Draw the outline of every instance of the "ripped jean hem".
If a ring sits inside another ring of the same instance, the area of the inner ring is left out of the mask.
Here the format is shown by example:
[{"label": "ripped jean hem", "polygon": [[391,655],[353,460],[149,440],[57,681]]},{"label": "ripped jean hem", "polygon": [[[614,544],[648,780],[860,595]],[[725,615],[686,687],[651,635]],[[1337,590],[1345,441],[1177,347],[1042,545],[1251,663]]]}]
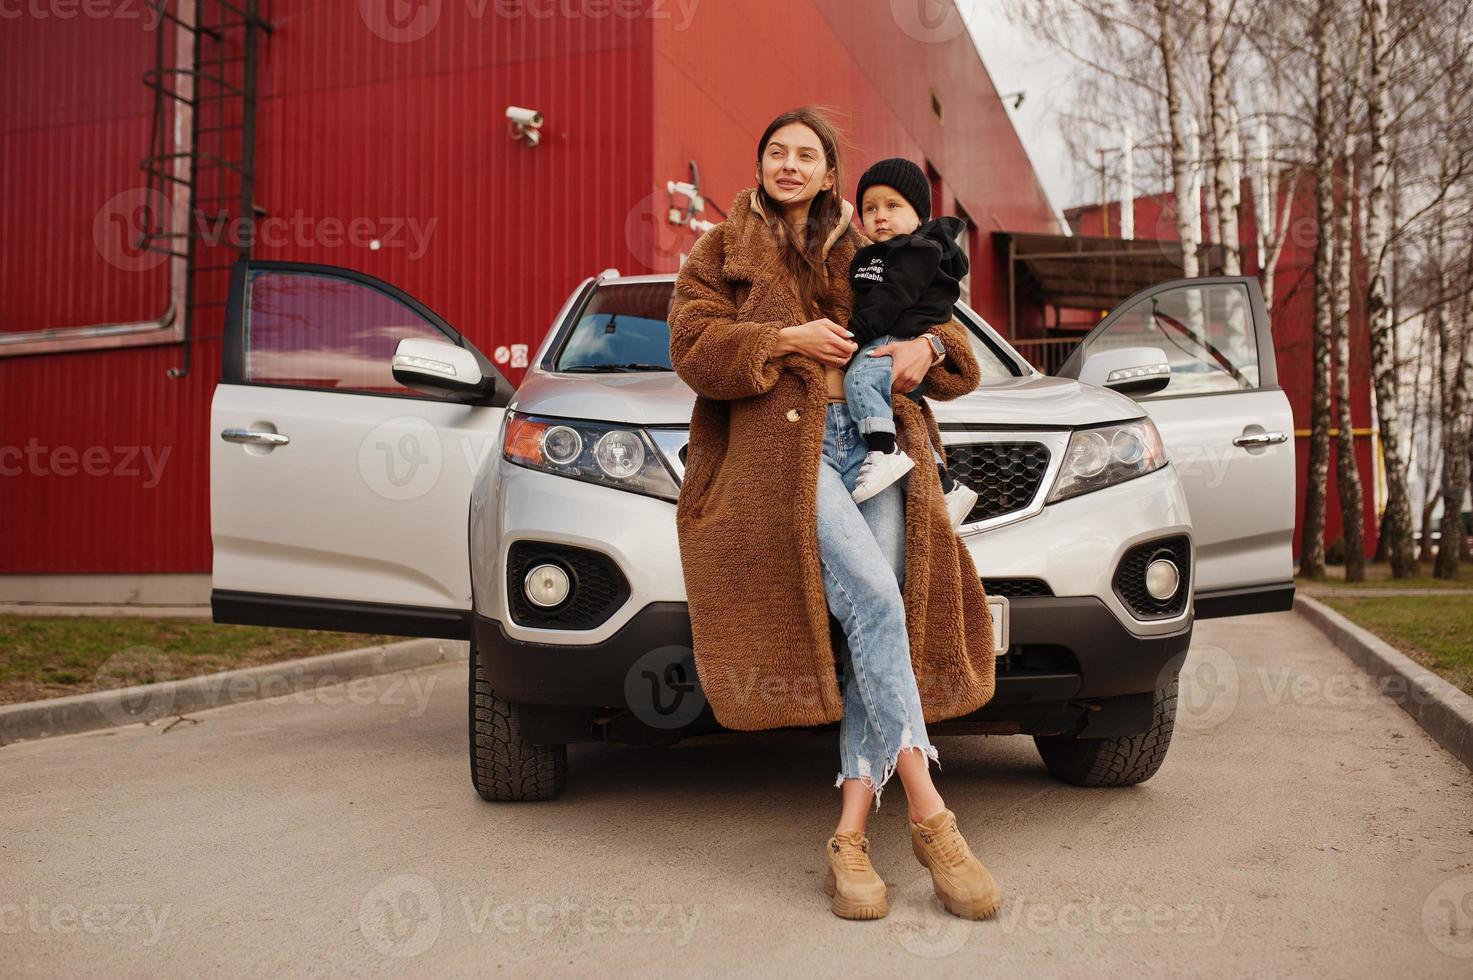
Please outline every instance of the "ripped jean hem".
[{"label": "ripped jean hem", "polygon": [[[913,749],[921,752],[940,769],[941,765],[937,749],[931,743],[910,744],[908,727],[906,733],[906,743],[902,745],[890,759],[878,787],[870,774],[846,774],[841,770],[834,783],[835,788],[842,788],[842,784],[847,780],[860,780],[874,795],[874,809],[879,810],[883,790],[898,768],[898,757],[900,752]],[[860,767],[869,768],[863,759]]]}]

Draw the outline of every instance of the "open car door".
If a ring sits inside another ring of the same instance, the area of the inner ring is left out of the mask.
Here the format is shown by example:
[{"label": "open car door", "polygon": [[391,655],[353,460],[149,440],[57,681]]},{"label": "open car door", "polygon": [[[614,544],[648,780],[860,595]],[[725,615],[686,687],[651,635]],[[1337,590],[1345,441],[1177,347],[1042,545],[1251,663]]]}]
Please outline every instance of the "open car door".
[{"label": "open car door", "polygon": [[[470,637],[471,601],[468,525],[471,490],[479,467],[493,449],[513,388],[488,359],[424,305],[384,282],[351,270],[309,264],[241,261],[233,271],[225,328],[222,374],[210,407],[211,526],[213,543],[212,609],[215,622],[460,639]],[[422,384],[426,369],[451,377],[444,389]]]},{"label": "open car door", "polygon": [[[1118,389],[1136,400],[1153,420],[1188,497],[1195,549],[1194,609],[1196,619],[1291,609],[1294,591],[1292,552],[1295,492],[1294,427],[1289,401],[1278,383],[1270,323],[1257,280],[1252,277],[1214,277],[1170,281],[1142,290],[1116,308],[1086,335],[1060,368],[1059,375]],[[1156,375],[1135,373],[1122,364],[1154,362]],[[1123,348],[1153,349],[1160,354],[1142,359]]]}]

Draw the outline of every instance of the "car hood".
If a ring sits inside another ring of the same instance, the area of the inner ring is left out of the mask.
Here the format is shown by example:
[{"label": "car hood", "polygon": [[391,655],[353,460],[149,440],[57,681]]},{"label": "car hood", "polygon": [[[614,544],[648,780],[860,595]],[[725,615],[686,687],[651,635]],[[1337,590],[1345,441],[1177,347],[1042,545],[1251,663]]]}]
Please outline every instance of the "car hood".
[{"label": "car hood", "polygon": [[[517,411],[558,417],[648,425],[680,425],[689,423],[695,395],[675,373],[573,374],[534,372],[527,376],[508,408]],[[1001,426],[1021,425],[1066,428],[1134,419],[1145,414],[1138,404],[1117,392],[1063,378],[1040,376],[987,382],[972,392],[953,400],[929,402],[939,424],[962,423]]]}]

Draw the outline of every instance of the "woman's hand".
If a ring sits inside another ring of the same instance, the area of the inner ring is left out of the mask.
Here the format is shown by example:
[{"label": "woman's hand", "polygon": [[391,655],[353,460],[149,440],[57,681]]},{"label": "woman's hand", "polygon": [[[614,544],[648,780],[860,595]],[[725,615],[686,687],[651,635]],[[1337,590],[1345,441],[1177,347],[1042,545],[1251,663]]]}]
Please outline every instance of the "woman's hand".
[{"label": "woman's hand", "polygon": [[800,353],[808,355],[821,363],[842,367],[847,363],[859,345],[848,338],[850,331],[827,318],[821,318],[806,323],[781,328],[779,338],[772,348],[771,357],[789,353]]},{"label": "woman's hand", "polygon": [[875,348],[868,356],[889,354],[893,357],[892,368],[892,392],[904,394],[911,391],[919,385],[931,367],[935,354],[931,344],[924,336],[901,341],[894,341]]}]

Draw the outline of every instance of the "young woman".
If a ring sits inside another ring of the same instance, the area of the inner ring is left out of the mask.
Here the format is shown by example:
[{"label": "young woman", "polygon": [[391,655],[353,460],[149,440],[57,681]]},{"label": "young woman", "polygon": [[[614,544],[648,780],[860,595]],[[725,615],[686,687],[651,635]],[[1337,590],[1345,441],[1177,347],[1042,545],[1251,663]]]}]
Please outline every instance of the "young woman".
[{"label": "young woman", "polygon": [[[738,193],[727,221],[702,235],[680,271],[669,314],[672,365],[697,394],[677,521],[698,674],[717,720],[728,728],[749,730],[840,722],[841,817],[827,844],[826,889],[835,915],[875,919],[889,911],[885,885],[869,861],[865,819],[892,774],[898,771],[908,799],[913,852],[930,871],[936,893],[949,912],[973,919],[992,915],[1002,900],[994,880],[968,847],[931,779],[927,759],[940,761],[925,724],[971,712],[991,698],[994,686],[991,620],[975,567],[950,525],[929,446],[942,440],[928,405],[918,398],[894,398],[897,443],[917,464],[904,479],[858,505],[850,496],[867,448],[844,401],[843,368],[856,348],[844,326],[853,302],[847,266],[867,239],[852,225],[853,205],[843,198],[839,140],[830,122],[808,107],[775,118],[757,142],[756,187]],[[976,387],[980,374],[963,326],[953,320],[926,336],[888,345],[896,393],[910,393],[924,380],[929,398],[952,399]],[[840,686],[829,626],[831,612],[845,635]]]}]

